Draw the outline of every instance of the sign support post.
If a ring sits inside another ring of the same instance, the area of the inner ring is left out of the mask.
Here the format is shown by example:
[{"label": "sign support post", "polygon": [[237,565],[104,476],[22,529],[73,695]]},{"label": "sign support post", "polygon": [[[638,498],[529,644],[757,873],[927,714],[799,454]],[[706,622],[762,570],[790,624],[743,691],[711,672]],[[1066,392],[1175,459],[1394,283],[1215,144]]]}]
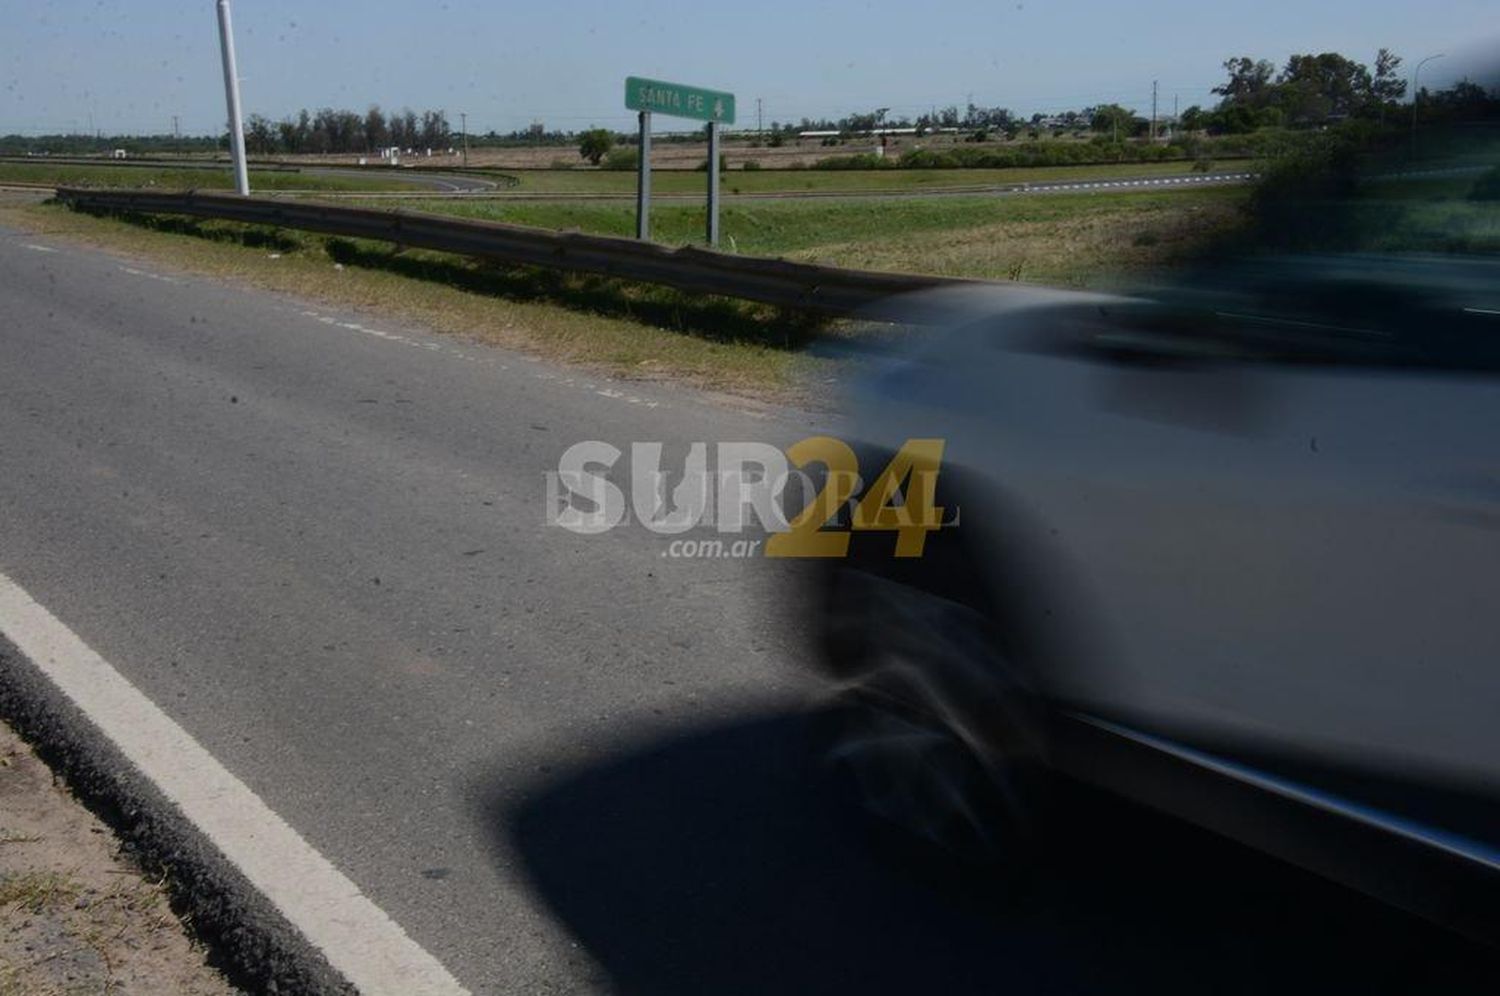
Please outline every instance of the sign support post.
[{"label": "sign support post", "polygon": [[638,114],[639,127],[638,150],[639,157],[638,168],[637,214],[636,237],[641,241],[649,240],[650,183],[651,127],[651,111],[641,110]]},{"label": "sign support post", "polygon": [[718,121],[710,121],[708,125],[708,170],[706,238],[710,247],[717,247],[719,240],[719,216],[720,185],[719,164],[720,155],[719,146],[719,136],[720,126]]},{"label": "sign support post", "polygon": [[731,93],[637,77],[627,77],[625,102],[627,109],[637,111],[640,128],[637,203],[637,238],[645,240],[649,237],[650,155],[650,127],[652,113],[659,113],[706,122],[708,126],[708,170],[706,238],[710,246],[717,246],[719,241],[719,220],[720,180],[719,171],[721,126],[735,121],[735,96]]}]

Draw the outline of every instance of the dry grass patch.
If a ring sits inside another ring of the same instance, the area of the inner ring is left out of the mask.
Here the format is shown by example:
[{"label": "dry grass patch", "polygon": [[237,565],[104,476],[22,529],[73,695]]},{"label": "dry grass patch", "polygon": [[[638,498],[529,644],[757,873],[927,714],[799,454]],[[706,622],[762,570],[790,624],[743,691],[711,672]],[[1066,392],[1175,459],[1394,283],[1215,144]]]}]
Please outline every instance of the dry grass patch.
[{"label": "dry grass patch", "polygon": [[0,844],[0,996],[59,996],[84,993],[170,993],[176,996],[234,996],[235,990],[206,961],[204,952],[190,941],[167,900],[163,883],[147,878],[121,855],[119,842],[102,823],[76,802],[10,729],[0,723]]},{"label": "dry grass patch", "polygon": [[877,270],[909,271],[914,269],[950,276],[1012,279],[1069,286],[1094,286],[1127,276],[1138,276],[1169,267],[1219,237],[1241,221],[1237,200],[1198,202],[1172,212],[1127,209],[1043,220],[1011,220],[962,229],[902,234],[882,242],[832,243],[791,254],[793,258]]},{"label": "dry grass patch", "polygon": [[380,244],[354,242],[289,231],[247,233],[247,226],[212,222],[176,222],[174,230],[158,230],[122,219],[87,215],[52,204],[0,204],[0,221],[37,233],[145,257],[179,270],[204,274],[329,305],[386,315],[421,327],[588,368],[606,376],[631,379],[670,379],[706,389],[774,401],[798,401],[805,379],[830,365],[795,349],[805,334],[794,318],[725,302],[620,284],[603,278],[506,269],[459,256],[415,250],[398,253]]}]

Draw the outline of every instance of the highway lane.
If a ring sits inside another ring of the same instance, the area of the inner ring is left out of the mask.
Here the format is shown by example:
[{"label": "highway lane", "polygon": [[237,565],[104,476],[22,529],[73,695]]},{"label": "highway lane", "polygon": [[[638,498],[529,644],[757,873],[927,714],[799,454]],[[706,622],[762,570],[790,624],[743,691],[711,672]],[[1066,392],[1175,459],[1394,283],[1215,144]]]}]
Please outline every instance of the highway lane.
[{"label": "highway lane", "polygon": [[375,316],[357,319],[389,339],[302,314],[301,304],[190,279],[169,282],[101,255],[37,252],[3,239],[6,347],[0,386],[3,407],[0,566],[123,671],[453,969],[484,991],[568,978],[569,944],[535,926],[536,915],[473,813],[498,761],[590,755],[618,729],[733,714],[748,703],[796,697],[787,635],[766,624],[746,589],[760,563],[663,562],[649,534],[586,538],[543,526],[543,472],[576,440],[781,438],[805,432],[792,418],[769,422],[654,388],[608,384],[482,347],[408,334]]},{"label": "highway lane", "polygon": [[375,179],[405,183],[425,187],[442,193],[469,193],[495,191],[499,186],[498,182],[484,177],[452,173],[440,173],[392,168],[326,167],[302,167],[299,172],[306,174],[363,179]]},{"label": "highway lane", "polygon": [[543,476],[565,447],[581,439],[792,442],[827,421],[792,409],[757,414],[672,386],[620,383],[400,325],[0,230],[0,571],[15,579],[125,674],[475,992],[909,992],[920,987],[959,991],[1198,991],[1209,972],[1219,990],[1257,992],[1294,978],[1457,987],[1482,960],[1476,952],[1398,914],[1207,836],[1100,800],[1080,800],[1046,884],[1020,895],[1005,884],[927,867],[858,823],[825,773],[807,760],[802,641],[788,612],[789,567],[762,561],[665,561],[660,539],[635,528],[587,538],[543,526]]}]

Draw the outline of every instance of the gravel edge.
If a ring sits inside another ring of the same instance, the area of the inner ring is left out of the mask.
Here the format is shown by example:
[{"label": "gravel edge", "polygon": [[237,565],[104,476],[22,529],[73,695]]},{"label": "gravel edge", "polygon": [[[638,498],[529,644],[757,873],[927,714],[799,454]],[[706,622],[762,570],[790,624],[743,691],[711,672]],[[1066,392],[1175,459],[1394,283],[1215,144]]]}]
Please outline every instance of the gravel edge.
[{"label": "gravel edge", "polygon": [[165,877],[173,909],[187,921],[195,938],[209,950],[211,961],[234,985],[250,993],[352,996],[357,992],[213,844],[201,833],[30,660],[0,633],[0,715],[56,774],[65,778],[74,795],[121,838],[123,849],[148,873]]}]

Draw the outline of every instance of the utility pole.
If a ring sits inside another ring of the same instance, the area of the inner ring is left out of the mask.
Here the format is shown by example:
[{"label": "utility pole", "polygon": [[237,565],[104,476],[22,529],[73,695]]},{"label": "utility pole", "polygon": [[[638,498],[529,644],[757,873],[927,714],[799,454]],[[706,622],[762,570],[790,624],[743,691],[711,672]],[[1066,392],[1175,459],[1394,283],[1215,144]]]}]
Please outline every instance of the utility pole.
[{"label": "utility pole", "polygon": [[468,150],[467,127],[467,116],[466,112],[460,112],[463,141],[463,145],[462,162],[464,167],[468,167]]},{"label": "utility pole", "polygon": [[250,193],[246,162],[238,76],[233,41],[229,0],[216,0],[226,94],[230,140],[237,192],[244,197]]},{"label": "utility pole", "polygon": [[1418,113],[1418,108],[1420,97],[1420,91],[1418,87],[1419,76],[1422,68],[1426,63],[1445,57],[1443,52],[1426,57],[1418,62],[1413,72],[1412,81],[1412,96],[1411,154],[1414,159],[1416,152]]},{"label": "utility pole", "polygon": [[762,98],[757,97],[756,102],[757,124],[757,138],[763,138],[763,126],[762,103]]},{"label": "utility pole", "polygon": [[175,140],[180,139],[179,115],[172,115],[174,141]]},{"label": "utility pole", "polygon": [[1154,144],[1157,134],[1158,106],[1158,81],[1153,80],[1152,87],[1152,104],[1150,134],[1150,139]]}]

